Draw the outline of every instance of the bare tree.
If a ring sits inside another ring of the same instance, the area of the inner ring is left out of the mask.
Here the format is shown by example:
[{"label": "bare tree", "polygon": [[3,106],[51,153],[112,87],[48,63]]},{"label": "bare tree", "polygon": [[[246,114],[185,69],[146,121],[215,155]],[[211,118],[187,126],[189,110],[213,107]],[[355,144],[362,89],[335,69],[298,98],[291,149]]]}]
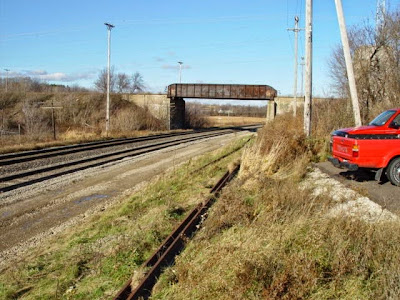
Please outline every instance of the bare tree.
[{"label": "bare tree", "polygon": [[142,76],[139,72],[135,72],[132,77],[132,81],[131,90],[133,93],[142,92],[145,90],[145,86],[144,81]]},{"label": "bare tree", "polygon": [[[107,89],[107,68],[103,68],[105,69],[101,70],[99,75],[97,79],[94,83],[96,89],[104,93],[106,93]],[[115,90],[115,84],[116,80],[114,72],[114,67],[111,67],[110,70],[110,92],[114,92]]]},{"label": "bare tree", "polygon": [[28,135],[33,136],[37,136],[42,135],[47,132],[47,127],[45,115],[42,110],[40,110],[39,104],[29,100],[24,102],[22,109],[22,112],[24,116],[24,120],[25,130]]},{"label": "bare tree", "polygon": [[[372,108],[383,106],[400,105],[400,99],[400,9],[397,9],[394,13],[388,13],[385,17],[385,24],[378,31],[372,26],[365,24],[361,26],[353,27],[349,32],[349,39],[354,68],[363,122],[370,120]],[[347,77],[343,53],[339,45],[333,51],[332,55],[328,63],[330,67],[330,75],[333,80],[333,86],[340,96],[348,97],[349,93],[347,83]]]},{"label": "bare tree", "polygon": [[127,74],[123,73],[118,73],[117,75],[116,82],[116,86],[119,93],[124,93],[129,91],[130,87],[130,80]]}]

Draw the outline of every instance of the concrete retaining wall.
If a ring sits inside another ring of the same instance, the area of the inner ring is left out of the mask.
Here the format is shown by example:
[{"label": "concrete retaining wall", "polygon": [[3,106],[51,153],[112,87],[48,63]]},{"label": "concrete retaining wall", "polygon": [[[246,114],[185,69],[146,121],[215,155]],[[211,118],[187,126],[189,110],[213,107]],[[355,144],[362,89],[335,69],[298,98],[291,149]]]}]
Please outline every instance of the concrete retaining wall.
[{"label": "concrete retaining wall", "polygon": [[140,107],[147,108],[152,115],[161,120],[165,122],[167,129],[179,129],[184,128],[185,112],[185,101],[181,98],[173,98],[169,99],[167,95],[159,94],[128,94],[123,96],[124,99],[130,101],[134,103]]},{"label": "concrete retaining wall", "polygon": [[[276,115],[278,115],[293,111],[293,103],[294,97],[284,96],[279,96],[274,99],[274,101],[269,101],[267,107],[267,120],[273,120]],[[296,100],[297,108],[303,108],[304,106],[304,97],[297,97],[297,102]],[[332,99],[330,98],[314,98],[312,99],[313,103],[315,103],[320,101],[324,101]]]},{"label": "concrete retaining wall", "polygon": [[161,120],[165,122],[168,129],[169,127],[170,105],[170,101],[167,95],[157,94],[128,94],[123,96],[123,99],[127,100],[134,103],[138,106],[143,108],[147,108],[152,115]]}]

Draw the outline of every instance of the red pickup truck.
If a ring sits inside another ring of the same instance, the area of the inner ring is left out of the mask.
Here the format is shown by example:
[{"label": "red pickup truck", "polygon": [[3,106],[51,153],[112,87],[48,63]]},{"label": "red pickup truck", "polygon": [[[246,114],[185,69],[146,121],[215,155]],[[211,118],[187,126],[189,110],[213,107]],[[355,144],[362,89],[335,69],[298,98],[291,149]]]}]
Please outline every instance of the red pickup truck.
[{"label": "red pickup truck", "polygon": [[346,168],[352,171],[362,168],[371,169],[376,171],[375,179],[379,181],[384,173],[393,185],[400,186],[400,108],[388,110],[382,113],[371,122],[368,126],[340,129],[332,133],[331,140],[331,146],[332,156],[328,159],[335,167]]}]

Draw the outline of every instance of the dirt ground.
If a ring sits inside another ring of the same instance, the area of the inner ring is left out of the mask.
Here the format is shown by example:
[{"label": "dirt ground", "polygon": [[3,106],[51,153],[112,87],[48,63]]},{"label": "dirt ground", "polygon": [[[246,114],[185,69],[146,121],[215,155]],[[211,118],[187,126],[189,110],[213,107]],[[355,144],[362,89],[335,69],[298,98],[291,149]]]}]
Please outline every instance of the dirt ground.
[{"label": "dirt ground", "polygon": [[5,263],[9,259],[19,254],[29,247],[37,244],[47,237],[62,231],[66,228],[72,226],[93,213],[100,210],[104,210],[107,205],[131,194],[142,185],[163,172],[199,155],[218,149],[235,139],[251,134],[247,132],[241,132],[220,137],[213,138],[198,142],[186,144],[133,158],[126,159],[122,161],[61,177],[21,189],[13,193],[5,193],[1,195],[0,208],[0,262]]},{"label": "dirt ground", "polygon": [[400,187],[393,186],[391,183],[386,180],[382,182],[378,182],[374,180],[375,173],[373,172],[360,170],[356,172],[347,171],[347,170],[334,167],[330,162],[317,163],[316,165],[320,170],[355,190],[364,195],[369,197],[373,201],[392,212],[398,214],[400,213]]}]

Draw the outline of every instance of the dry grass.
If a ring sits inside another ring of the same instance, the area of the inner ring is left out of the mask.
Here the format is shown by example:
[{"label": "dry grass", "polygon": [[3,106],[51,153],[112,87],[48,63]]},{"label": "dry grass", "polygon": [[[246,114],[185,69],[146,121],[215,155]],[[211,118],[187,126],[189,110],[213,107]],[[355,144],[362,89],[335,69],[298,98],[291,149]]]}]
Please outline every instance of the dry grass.
[{"label": "dry grass", "polygon": [[225,126],[233,126],[251,124],[265,123],[266,119],[267,118],[251,117],[229,116],[207,116],[206,119],[210,126],[216,126],[214,127]]},{"label": "dry grass", "polygon": [[[0,95],[0,110],[1,128],[9,132],[18,133],[20,128],[21,136],[15,135],[8,135],[0,136],[0,153],[22,150],[40,148],[46,145],[51,146],[102,139],[106,137],[136,136],[138,131],[158,131],[166,129],[165,120],[159,120],[152,116],[148,109],[139,107],[126,100],[122,99],[121,95],[115,94],[111,95],[111,106],[110,110],[111,132],[105,133],[105,95],[96,93],[9,93]],[[55,116],[57,140],[53,141],[53,133],[51,111],[40,108],[44,106],[51,106],[51,103],[60,108],[55,110]]]},{"label": "dry grass", "polygon": [[177,260],[177,264],[166,272],[157,285],[152,298],[156,299],[400,299],[400,223],[396,221],[373,223],[364,221],[356,216],[345,216],[327,217],[328,211],[337,204],[328,193],[315,196],[312,190],[304,188],[301,182],[306,172],[308,163],[316,154],[319,148],[319,142],[305,140],[301,133],[300,121],[283,116],[262,131],[256,144],[243,155],[243,168],[239,177],[223,194],[212,210],[201,231]]}]

